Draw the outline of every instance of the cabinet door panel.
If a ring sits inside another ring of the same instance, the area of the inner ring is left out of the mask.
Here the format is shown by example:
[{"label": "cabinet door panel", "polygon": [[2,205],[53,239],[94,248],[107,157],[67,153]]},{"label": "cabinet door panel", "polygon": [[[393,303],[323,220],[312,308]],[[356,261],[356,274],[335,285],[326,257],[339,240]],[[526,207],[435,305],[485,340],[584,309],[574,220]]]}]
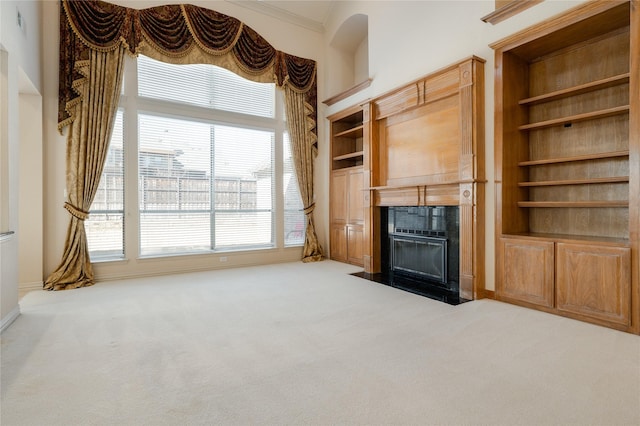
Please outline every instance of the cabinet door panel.
[{"label": "cabinet door panel", "polygon": [[364,252],[364,231],[362,226],[347,226],[347,247],[348,259],[349,263],[361,266],[364,266],[363,258]]},{"label": "cabinet door panel", "polygon": [[346,224],[348,220],[348,175],[346,171],[336,171],[332,173],[331,182],[331,196],[330,203],[331,223],[339,223]]},{"label": "cabinet door panel", "polygon": [[348,196],[349,200],[348,207],[348,224],[363,224],[364,222],[364,177],[362,169],[358,169],[349,171],[348,188]]},{"label": "cabinet door panel", "polygon": [[561,243],[557,243],[557,309],[561,311],[579,314],[606,321],[629,326],[630,318],[631,293],[630,288],[630,249],[623,247],[608,247]]},{"label": "cabinet door panel", "polygon": [[496,289],[496,294],[499,299],[510,301],[519,301],[551,308],[554,304],[554,242],[511,239],[501,239],[502,248],[499,269],[502,273]]},{"label": "cabinet door panel", "polygon": [[330,229],[330,253],[331,259],[338,261],[347,262],[347,235],[346,226],[342,225],[332,225]]}]

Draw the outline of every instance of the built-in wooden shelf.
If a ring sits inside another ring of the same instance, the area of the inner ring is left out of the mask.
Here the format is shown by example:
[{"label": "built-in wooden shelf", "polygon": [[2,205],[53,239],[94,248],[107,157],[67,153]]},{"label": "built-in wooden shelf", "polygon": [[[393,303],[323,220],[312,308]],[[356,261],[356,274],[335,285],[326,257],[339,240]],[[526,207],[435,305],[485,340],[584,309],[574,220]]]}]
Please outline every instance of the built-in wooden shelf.
[{"label": "built-in wooden shelf", "polygon": [[533,105],[577,95],[615,86],[629,83],[629,73],[625,73],[623,74],[603,79],[580,85],[556,91],[541,95],[520,100],[519,105]]},{"label": "built-in wooden shelf", "polygon": [[340,132],[335,134],[334,137],[354,137],[358,138],[363,136],[363,125],[359,125],[354,127]]},{"label": "built-in wooden shelf", "polygon": [[626,208],[629,204],[628,201],[615,200],[611,201],[606,200],[604,201],[522,201],[517,203],[518,207],[529,208],[594,208],[617,207],[622,207]]},{"label": "built-in wooden shelf", "polygon": [[599,184],[606,183],[620,183],[629,181],[629,176],[622,176],[620,177],[605,177],[601,178],[581,179],[564,180],[546,181],[542,181],[522,182],[518,183],[518,186],[523,187],[558,186],[567,185]]},{"label": "built-in wooden shelf", "polygon": [[518,127],[519,130],[531,130],[566,125],[578,122],[590,120],[612,116],[625,114],[629,112],[629,105],[622,106],[611,108],[585,113],[549,120],[527,124]]},{"label": "built-in wooden shelf", "polygon": [[546,233],[525,232],[521,233],[502,234],[502,238],[509,238],[526,239],[563,242],[586,242],[590,244],[595,244],[619,246],[629,246],[629,238],[623,238],[607,237],[588,235],[579,235],[555,233]]},{"label": "built-in wooden shelf", "polygon": [[590,154],[566,157],[561,157],[537,160],[523,161],[518,163],[519,166],[533,166],[551,164],[582,161],[592,160],[607,159],[619,157],[629,157],[629,151],[625,150],[623,151],[619,151],[599,153]]},{"label": "built-in wooden shelf", "polygon": [[362,157],[364,153],[363,151],[356,151],[358,152],[354,152],[337,156],[332,159],[335,161],[344,160],[353,158]]},{"label": "built-in wooden shelf", "polygon": [[494,141],[496,193],[495,299],[640,335],[640,289],[639,268],[640,202],[640,127],[640,89],[640,10],[636,7],[638,0],[592,0],[581,4],[492,44],[495,51],[495,91],[496,107]]}]

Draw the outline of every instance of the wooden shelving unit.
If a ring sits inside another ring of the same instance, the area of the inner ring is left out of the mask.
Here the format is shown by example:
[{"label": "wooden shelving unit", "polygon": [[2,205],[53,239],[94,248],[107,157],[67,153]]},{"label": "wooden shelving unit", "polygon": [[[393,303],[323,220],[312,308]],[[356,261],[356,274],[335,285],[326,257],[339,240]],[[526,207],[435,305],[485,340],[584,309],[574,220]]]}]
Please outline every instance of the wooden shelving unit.
[{"label": "wooden shelving unit", "polygon": [[629,84],[629,73],[624,73],[624,74],[602,79],[572,87],[521,100],[517,103],[521,105],[535,105],[540,103],[547,102],[598,90],[623,84]]},{"label": "wooden shelving unit", "polygon": [[571,125],[574,123],[602,118],[623,114],[628,114],[629,108],[628,104],[617,107],[585,113],[562,117],[554,119],[522,125],[517,128],[520,130],[524,130],[541,129],[556,126],[564,126]]},{"label": "wooden shelving unit", "polygon": [[339,155],[333,158],[333,160],[338,162],[342,160],[353,159],[361,159],[363,156],[363,151],[358,151],[354,152],[341,155]]},{"label": "wooden shelving unit", "polygon": [[496,295],[498,299],[635,333],[640,333],[640,287],[638,283],[638,238],[640,223],[640,136],[638,95],[640,86],[640,24],[638,0],[597,0],[584,4],[493,44],[496,54],[496,101],[495,152],[497,212]]},{"label": "wooden shelving unit", "polygon": [[531,208],[568,208],[572,207],[577,208],[594,208],[617,207],[628,207],[629,203],[626,201],[527,201],[521,201],[517,203],[518,207]]},{"label": "wooden shelving unit", "polygon": [[522,161],[517,164],[520,166],[530,166],[550,164],[561,163],[584,161],[590,160],[605,159],[609,159],[619,157],[629,157],[629,150],[624,151],[608,152],[581,155],[568,157],[554,158],[544,159],[540,160]]},{"label": "wooden shelving unit", "polygon": [[331,125],[331,142],[332,170],[337,170],[357,166],[362,166],[364,154],[363,147],[363,134],[364,130],[363,121],[363,113],[361,108],[347,110],[329,118]]},{"label": "wooden shelving unit", "polygon": [[589,184],[606,183],[612,183],[629,182],[629,176],[623,176],[621,177],[608,177],[602,178],[580,179],[568,180],[546,181],[524,182],[519,182],[518,185],[524,187],[547,186],[556,186],[579,185]]},{"label": "wooden shelving unit", "polygon": [[364,179],[363,172],[365,128],[363,124],[363,108],[359,106],[354,106],[329,117],[330,124],[331,168],[330,197],[330,257],[335,260],[363,266],[364,232]]}]

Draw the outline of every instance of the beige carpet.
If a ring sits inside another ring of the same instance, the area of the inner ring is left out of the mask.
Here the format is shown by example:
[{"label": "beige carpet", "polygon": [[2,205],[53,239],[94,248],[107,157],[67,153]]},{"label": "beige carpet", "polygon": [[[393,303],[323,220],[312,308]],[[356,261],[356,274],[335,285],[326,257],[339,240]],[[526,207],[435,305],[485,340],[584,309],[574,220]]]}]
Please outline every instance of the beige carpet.
[{"label": "beige carpet", "polygon": [[120,425],[385,424],[526,425],[555,424],[640,425],[640,337],[489,300],[475,301],[455,307],[347,275],[358,269],[328,260],[315,264],[295,263],[104,283],[89,288],[62,292],[31,292],[21,302],[22,315],[2,335],[1,385],[1,425]]}]

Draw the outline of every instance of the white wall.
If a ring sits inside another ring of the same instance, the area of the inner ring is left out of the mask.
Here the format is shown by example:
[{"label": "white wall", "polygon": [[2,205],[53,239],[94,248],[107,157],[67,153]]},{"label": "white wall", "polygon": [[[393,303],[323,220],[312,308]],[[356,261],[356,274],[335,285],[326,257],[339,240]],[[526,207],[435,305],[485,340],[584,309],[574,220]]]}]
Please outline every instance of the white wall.
[{"label": "white wall", "polygon": [[354,84],[361,83],[369,78],[369,49],[368,36],[365,37],[356,49],[354,56]]},{"label": "white wall", "polygon": [[[494,86],[493,82],[494,56],[489,44],[579,4],[584,1],[565,1],[547,0],[494,26],[481,21],[481,17],[490,13],[494,7],[494,0],[462,1],[351,1],[337,2],[326,25],[326,50],[330,49],[328,43],[345,20],[357,13],[367,14],[369,18],[369,75],[374,80],[369,88],[325,110],[326,116],[370,98],[375,97],[404,84],[465,58],[475,55],[486,60],[485,69],[486,173],[488,181],[486,203],[486,287],[493,291],[495,280],[494,171],[494,142],[493,130]],[[325,174],[319,178],[323,185],[329,185],[328,167],[324,167]],[[327,63],[324,78],[330,81],[332,64]],[[318,99],[324,99],[336,93],[321,93]],[[324,120],[325,135],[328,131],[328,121]],[[319,161],[328,165],[328,157]]]},{"label": "white wall", "polygon": [[[1,1],[0,6],[0,45],[7,53],[7,93],[2,95],[0,108],[7,117],[7,126],[9,177],[9,230],[18,231],[19,179],[19,160],[20,140],[19,117],[19,81],[21,72],[38,93],[41,88],[40,55],[40,13],[41,3],[37,1]],[[5,328],[18,315],[18,233],[0,241],[0,328]],[[17,26],[17,17],[18,12],[22,15],[23,28]],[[41,117],[36,115],[33,120],[40,121]]]},{"label": "white wall", "polygon": [[38,94],[34,94],[23,82],[19,99],[20,150],[19,170],[19,197],[18,240],[19,290],[24,291],[42,288],[43,278],[43,171],[42,120],[38,119],[34,120],[34,117],[42,117],[42,97]]},{"label": "white wall", "polygon": [[[63,209],[65,186],[65,138],[57,133],[58,59],[59,28],[58,19],[58,2],[47,2],[43,4],[43,22],[44,44],[43,63],[48,72],[44,76],[43,108],[44,112],[45,166],[44,209],[44,270],[46,276],[58,266],[62,253],[70,215]],[[127,253],[127,260],[94,264],[94,271],[98,280],[196,270],[297,260],[301,257],[301,248],[288,248],[241,253],[224,253],[217,255],[180,256],[154,259],[137,259],[135,253]],[[298,56],[310,58],[322,63],[323,39],[320,33],[261,14],[251,9],[225,1],[196,1],[188,3],[212,9],[237,18],[255,30],[277,49]],[[175,1],[115,0],[111,3],[140,9],[157,5],[180,3]],[[325,221],[321,218],[319,226],[322,234]],[[126,214],[135,214],[135,208]]]}]

